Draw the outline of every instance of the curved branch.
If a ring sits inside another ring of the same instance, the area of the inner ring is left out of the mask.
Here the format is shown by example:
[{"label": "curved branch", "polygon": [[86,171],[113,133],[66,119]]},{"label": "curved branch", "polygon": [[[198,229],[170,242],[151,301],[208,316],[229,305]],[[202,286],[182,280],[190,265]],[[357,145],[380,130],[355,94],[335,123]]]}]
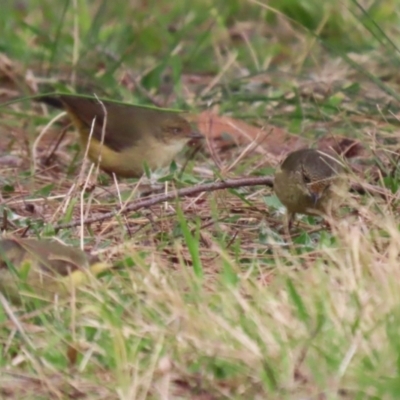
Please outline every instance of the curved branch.
[{"label": "curved branch", "polygon": [[[211,192],[224,189],[231,189],[250,186],[257,186],[264,185],[269,187],[273,187],[273,176],[264,176],[262,177],[251,177],[245,178],[229,179],[222,181],[196,185],[167,193],[136,201],[119,210],[114,210],[96,217],[91,217],[84,220],[83,224],[86,225],[106,220],[122,213],[133,212],[143,208],[147,208],[160,203],[183,197],[195,196],[203,192]],[[351,186],[351,191],[362,194],[369,193],[377,193],[383,196],[389,195],[383,192],[383,188],[367,184],[363,185],[358,183]],[[59,224],[55,226],[56,230],[74,227],[78,226],[82,224],[81,220],[77,220],[67,223]]]}]

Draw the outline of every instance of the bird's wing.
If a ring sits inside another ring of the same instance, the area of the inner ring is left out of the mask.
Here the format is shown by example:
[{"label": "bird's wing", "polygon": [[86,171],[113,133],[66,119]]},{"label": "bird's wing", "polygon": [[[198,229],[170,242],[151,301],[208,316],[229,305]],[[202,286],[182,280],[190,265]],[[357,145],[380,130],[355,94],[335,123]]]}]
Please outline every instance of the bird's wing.
[{"label": "bird's wing", "polygon": [[63,276],[65,276],[74,271],[80,269],[88,267],[88,260],[86,254],[78,248],[63,245],[60,243],[52,241],[29,239],[13,238],[29,255],[28,259],[30,258],[38,261],[43,268],[50,272]]},{"label": "bird's wing", "polygon": [[[104,121],[106,118],[106,124],[103,142],[107,147],[117,152],[120,152],[135,145],[138,141],[145,140],[144,135],[151,134],[151,130],[158,126],[171,112],[155,110],[150,108],[132,105],[126,105],[102,100],[102,104],[96,99],[83,98],[72,96],[66,96],[62,95],[60,98],[69,112],[73,114],[75,118],[79,118],[80,122],[90,131],[94,118],[93,135],[98,141],[102,141],[102,134]],[[103,104],[106,110],[105,115]]]}]

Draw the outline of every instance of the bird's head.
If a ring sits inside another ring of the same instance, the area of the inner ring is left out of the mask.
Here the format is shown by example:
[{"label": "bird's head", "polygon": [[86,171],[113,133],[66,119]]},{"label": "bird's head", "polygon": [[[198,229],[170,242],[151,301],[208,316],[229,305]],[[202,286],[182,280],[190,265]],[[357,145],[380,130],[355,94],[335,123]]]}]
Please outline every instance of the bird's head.
[{"label": "bird's head", "polygon": [[335,179],[341,167],[339,161],[332,155],[313,149],[302,149],[291,153],[285,160],[281,166],[281,170],[289,177],[288,182],[292,181],[296,185],[299,195],[301,193],[303,198],[306,199],[310,206],[315,207],[330,187]]},{"label": "bird's head", "polygon": [[163,120],[160,126],[159,135],[159,139],[168,144],[183,142],[187,142],[194,139],[201,139],[204,137],[200,133],[193,129],[189,122],[178,114],[168,116],[168,117]]},{"label": "bird's head", "polygon": [[310,200],[313,206],[317,206],[317,204],[331,185],[333,176],[324,176],[317,171],[309,170],[302,165],[301,178],[302,178],[301,187],[303,192]]}]

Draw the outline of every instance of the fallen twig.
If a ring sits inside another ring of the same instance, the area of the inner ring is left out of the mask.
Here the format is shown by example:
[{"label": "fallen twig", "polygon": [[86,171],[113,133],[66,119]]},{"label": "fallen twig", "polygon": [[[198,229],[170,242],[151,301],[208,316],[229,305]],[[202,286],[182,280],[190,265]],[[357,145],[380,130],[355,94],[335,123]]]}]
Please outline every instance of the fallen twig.
[{"label": "fallen twig", "polygon": [[[225,189],[231,189],[250,186],[259,186],[264,185],[269,187],[273,187],[273,176],[264,176],[262,177],[250,177],[233,179],[229,179],[222,181],[196,185],[178,190],[172,191],[166,194],[161,194],[144,199],[138,200],[129,205],[118,210],[114,210],[104,214],[86,219],[83,222],[81,219],[66,223],[56,225],[55,230],[75,227],[83,223],[86,225],[106,220],[122,213],[133,212],[143,208],[147,208],[157,204],[178,198],[196,195],[203,192],[210,192]],[[384,197],[391,195],[386,189],[368,184],[360,184],[358,183],[351,186],[351,191],[362,194],[368,193],[373,194],[377,193]]]},{"label": "fallen twig", "polygon": [[[108,219],[122,213],[137,211],[142,208],[147,208],[160,203],[182,197],[193,196],[203,192],[210,192],[224,189],[264,185],[271,187],[273,186],[273,177],[269,176],[263,177],[254,177],[234,179],[230,179],[218,182],[207,183],[189,187],[178,190],[172,191],[166,194],[161,194],[137,201],[119,210],[114,210],[99,216],[88,218],[82,222],[85,224],[90,224]],[[55,226],[55,230],[74,227],[78,225],[83,221],[77,220],[69,223],[61,224]]]}]

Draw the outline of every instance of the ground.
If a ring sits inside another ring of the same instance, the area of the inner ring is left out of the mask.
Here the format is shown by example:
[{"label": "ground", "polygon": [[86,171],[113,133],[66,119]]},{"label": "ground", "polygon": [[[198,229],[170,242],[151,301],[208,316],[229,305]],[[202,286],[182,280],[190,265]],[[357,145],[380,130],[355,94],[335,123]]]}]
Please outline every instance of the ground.
[{"label": "ground", "polygon": [[[6,399],[294,399],[399,399],[399,372],[399,203],[397,198],[399,145],[398,10],[395,2],[344,1],[339,4],[316,1],[227,1],[219,0],[106,2],[5,1],[0,17],[4,33],[0,36],[0,201],[3,234],[43,239],[51,237],[92,254],[114,267],[67,297],[47,301],[27,299],[16,305],[2,297],[0,312],[0,397]],[[199,150],[191,144],[162,175],[141,179],[114,179],[90,167],[67,116],[30,99],[34,95],[56,91],[84,93],[135,104],[181,109],[206,138]],[[284,210],[271,187],[274,169],[291,150],[306,147],[333,148],[345,159],[352,187],[338,215],[326,225],[318,218],[300,216],[290,239],[284,231]],[[212,191],[207,184],[251,178],[254,184]],[[176,197],[161,197],[178,190]]]}]

